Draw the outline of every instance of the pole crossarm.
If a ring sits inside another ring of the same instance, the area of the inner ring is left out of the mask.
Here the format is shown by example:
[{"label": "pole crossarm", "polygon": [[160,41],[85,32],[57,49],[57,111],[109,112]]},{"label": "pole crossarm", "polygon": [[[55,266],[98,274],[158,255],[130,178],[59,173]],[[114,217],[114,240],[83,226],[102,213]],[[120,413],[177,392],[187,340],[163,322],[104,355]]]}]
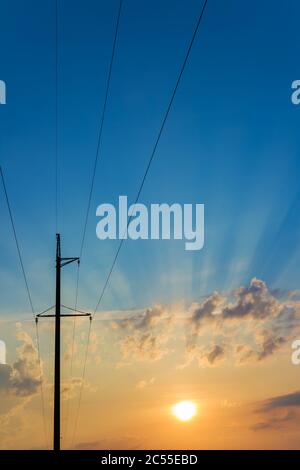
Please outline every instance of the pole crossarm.
[{"label": "pole crossarm", "polygon": [[[60,317],[91,317],[92,315],[93,314],[87,313],[81,313],[83,314],[77,313],[79,314],[60,314]],[[52,315],[48,314],[50,315],[43,315],[42,319],[43,318],[55,318],[56,316],[57,315]]]},{"label": "pole crossarm", "polygon": [[76,257],[72,258],[60,258],[60,267],[63,267],[73,262],[77,261],[78,263],[80,262],[80,258],[79,257]]},{"label": "pole crossarm", "polygon": [[[59,316],[64,317],[90,317],[93,315],[90,313],[85,311],[72,308],[62,304],[61,303],[61,307],[77,313],[72,314],[62,314]],[[55,306],[51,306],[38,314],[35,317],[36,321],[40,318],[55,318],[55,314],[52,315],[47,313],[55,308]]]},{"label": "pole crossarm", "polygon": [[68,310],[75,312],[92,316],[92,314],[91,313],[77,308],[73,308],[65,305],[63,304],[61,304],[62,307]]},{"label": "pole crossarm", "polygon": [[54,306],[52,306],[46,309],[38,314],[35,315],[35,319],[45,316],[44,314],[45,314],[50,311],[54,309],[55,308],[55,304]]}]

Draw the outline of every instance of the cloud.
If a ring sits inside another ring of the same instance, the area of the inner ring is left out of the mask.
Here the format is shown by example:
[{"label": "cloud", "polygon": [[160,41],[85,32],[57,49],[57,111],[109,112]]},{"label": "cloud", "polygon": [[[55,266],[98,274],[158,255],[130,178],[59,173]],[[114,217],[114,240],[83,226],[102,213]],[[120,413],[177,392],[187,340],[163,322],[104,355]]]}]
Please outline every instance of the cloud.
[{"label": "cloud", "polygon": [[76,389],[82,386],[82,378],[80,377],[72,377],[71,380],[64,382],[61,383],[61,395],[63,400],[73,399],[76,395]]},{"label": "cloud", "polygon": [[194,361],[202,367],[219,365],[224,360],[233,360],[236,364],[255,363],[262,363],[284,349],[287,343],[299,328],[300,310],[300,301],[296,299],[295,294],[288,291],[281,292],[280,297],[277,291],[271,290],[264,281],[254,277],[248,284],[226,293],[214,292],[198,303],[194,303],[189,307],[185,306],[181,307],[156,305],[142,311],[130,312],[111,323],[112,329],[119,337],[119,344],[123,361],[157,361],[173,351],[169,346],[171,339],[184,338],[186,342],[184,362],[178,368],[186,366]]},{"label": "cloud", "polygon": [[288,411],[284,411],[282,415],[278,416],[274,416],[267,420],[256,423],[251,429],[254,431],[260,431],[268,429],[277,429],[281,428],[287,423],[294,420],[295,419],[297,415],[293,411],[289,410]]},{"label": "cloud", "polygon": [[[270,291],[265,282],[254,277],[247,286],[242,286],[231,293],[225,295],[215,292],[206,298],[199,304],[194,305],[190,316],[186,322],[188,327],[186,338],[186,365],[194,359],[198,361],[199,365],[213,365],[219,359],[224,359],[231,356],[237,363],[256,362],[262,362],[269,358],[275,353],[282,349],[293,333],[299,326],[299,302],[286,292],[285,298],[278,299],[274,296],[274,291]],[[214,346],[208,354],[203,347],[196,347],[200,337],[202,345],[204,336],[206,341],[210,341]],[[220,342],[220,333],[222,337],[222,346]]]},{"label": "cloud", "polygon": [[156,335],[150,332],[145,332],[141,334],[140,332],[136,332],[134,335],[130,335],[124,338],[120,343],[122,355],[124,360],[133,359],[139,361],[158,361],[170,351],[168,349],[165,345],[168,340],[168,336],[162,334]]},{"label": "cloud", "polygon": [[262,335],[262,339],[261,346],[260,350],[256,355],[258,361],[261,361],[272,355],[275,352],[286,342],[286,339],[282,336],[277,336],[273,334],[271,333],[273,332],[264,331]]},{"label": "cloud", "polygon": [[147,380],[140,380],[136,385],[136,389],[141,390],[145,389],[145,388],[150,386],[154,384],[155,383],[155,379],[153,376],[151,379]]},{"label": "cloud", "polygon": [[209,352],[207,356],[206,356],[208,361],[210,364],[214,364],[215,362],[220,360],[224,357],[225,353],[225,351],[223,347],[219,345],[215,345],[211,351]]},{"label": "cloud", "polygon": [[221,306],[225,303],[225,299],[223,296],[216,292],[215,292],[204,300],[203,303],[196,307],[192,314],[190,321],[190,323],[193,327],[193,332],[198,333],[201,327],[205,321],[213,321],[219,318],[216,316],[220,311]]},{"label": "cloud", "polygon": [[135,313],[128,318],[112,323],[114,328],[118,328],[136,330],[146,330],[144,329],[152,328],[156,325],[163,319],[167,319],[166,310],[160,305],[154,305],[156,306],[147,309],[141,313]]},{"label": "cloud", "polygon": [[103,338],[104,332],[104,328],[99,331],[90,331],[89,342],[88,341],[88,325],[86,321],[80,320],[80,317],[76,320],[77,324],[75,333],[73,329],[65,331],[64,337],[65,339],[63,353],[63,363],[72,362],[73,371],[74,370],[81,367],[82,362],[82,358],[85,354],[87,345],[88,343],[88,354],[87,361],[90,363],[99,365],[102,361],[101,352],[101,348],[104,342]]},{"label": "cloud", "polygon": [[106,449],[115,450],[135,450],[140,449],[143,447],[141,442],[139,438],[128,436],[127,438],[126,436],[123,438],[109,438],[93,441],[86,442],[82,442],[78,444],[73,448],[76,450],[108,450]]},{"label": "cloud", "polygon": [[280,408],[300,407],[300,390],[299,390],[292,393],[271,398],[263,402],[258,410],[259,411],[263,412],[267,412]]},{"label": "cloud", "polygon": [[281,428],[288,422],[292,421],[296,421],[299,417],[297,411],[300,406],[300,390],[291,393],[270,398],[258,404],[260,405],[255,409],[255,414],[259,413],[268,417],[254,425],[251,429],[254,431],[258,431],[268,429],[277,429]]},{"label": "cloud", "polygon": [[251,281],[249,286],[242,286],[235,292],[236,300],[233,304],[229,304],[223,309],[222,314],[225,319],[239,319],[249,317],[256,319],[263,319],[271,317],[279,313],[282,307],[280,303],[269,291],[264,281],[254,278]]},{"label": "cloud", "polygon": [[39,364],[37,351],[30,336],[25,331],[18,331],[17,335],[17,339],[21,342],[21,346],[17,350],[17,360],[11,365],[4,365],[0,364],[0,392],[4,392],[13,395],[21,397],[27,397],[36,394],[41,383],[40,367]]},{"label": "cloud", "polygon": [[256,333],[255,335],[256,349],[253,349],[246,344],[242,345],[238,345],[236,349],[236,356],[240,364],[251,362],[259,362],[263,361],[273,355],[277,351],[286,343],[287,339],[280,335],[276,335],[273,331],[264,330]]},{"label": "cloud", "polygon": [[[117,331],[121,331],[121,338],[119,344],[123,361],[118,365],[122,365],[130,360],[141,361],[157,361],[170,352],[167,344],[170,338],[169,331],[172,321],[172,317],[163,306],[157,305],[142,312],[134,313],[128,318],[113,322],[112,328]],[[124,332],[129,333],[124,338]]]},{"label": "cloud", "polygon": [[220,362],[225,359],[226,352],[224,347],[222,345],[218,344],[207,346],[203,346],[201,347],[195,344],[188,344],[186,352],[186,361],[177,368],[182,369],[189,365],[194,359],[200,367],[204,367],[217,365]]},{"label": "cloud", "polygon": [[0,449],[8,449],[12,443],[14,445],[14,440],[16,435],[20,436],[28,424],[25,418],[25,410],[27,405],[31,401],[32,397],[25,397],[9,408],[7,412],[0,414]]},{"label": "cloud", "polygon": [[275,298],[269,290],[265,282],[254,277],[250,282],[249,286],[242,286],[233,292],[231,296],[235,299],[232,303],[228,297],[215,292],[208,297],[199,305],[195,309],[190,319],[191,326],[200,328],[205,322],[222,321],[223,323],[229,320],[238,320],[247,319],[264,320],[270,318],[278,317],[282,314],[282,319],[289,315],[293,315],[294,311],[292,308],[286,310],[287,307],[285,302],[281,302]]},{"label": "cloud", "polygon": [[30,426],[34,424],[27,419],[28,415],[28,406],[40,390],[41,380],[41,373],[37,350],[30,335],[26,332],[22,330],[22,325],[19,323],[16,324],[17,331],[16,336],[19,344],[16,350],[16,360],[11,364],[0,364],[0,397],[1,401],[0,420],[0,448],[7,449],[16,445],[16,435],[19,441],[27,438]]}]

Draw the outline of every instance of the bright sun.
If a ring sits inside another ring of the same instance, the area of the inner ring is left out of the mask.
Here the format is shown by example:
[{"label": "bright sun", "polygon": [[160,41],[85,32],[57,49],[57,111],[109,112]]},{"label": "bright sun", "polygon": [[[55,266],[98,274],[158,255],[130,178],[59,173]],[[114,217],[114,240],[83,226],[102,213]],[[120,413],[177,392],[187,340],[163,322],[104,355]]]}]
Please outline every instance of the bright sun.
[{"label": "bright sun", "polygon": [[172,412],[175,417],[179,420],[185,422],[190,420],[195,416],[197,412],[197,408],[195,403],[194,402],[185,400],[186,401],[183,401],[179,402],[172,406]]}]

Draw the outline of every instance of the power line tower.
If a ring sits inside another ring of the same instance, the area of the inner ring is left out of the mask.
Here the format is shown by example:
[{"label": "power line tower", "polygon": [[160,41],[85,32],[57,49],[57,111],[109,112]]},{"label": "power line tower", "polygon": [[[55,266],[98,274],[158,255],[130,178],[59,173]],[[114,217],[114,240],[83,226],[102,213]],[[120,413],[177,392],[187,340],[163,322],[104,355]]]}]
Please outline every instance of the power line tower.
[{"label": "power line tower", "polygon": [[75,257],[69,258],[61,257],[61,251],[60,234],[56,234],[56,294],[55,313],[54,315],[41,313],[36,316],[36,319],[41,318],[55,318],[55,342],[54,375],[54,417],[53,440],[53,451],[60,451],[60,441],[61,437],[60,433],[61,417],[60,407],[61,397],[61,317],[74,317],[85,316],[91,318],[91,314],[82,312],[80,313],[75,312],[74,314],[61,314],[61,268],[73,262],[80,262],[80,257]]}]

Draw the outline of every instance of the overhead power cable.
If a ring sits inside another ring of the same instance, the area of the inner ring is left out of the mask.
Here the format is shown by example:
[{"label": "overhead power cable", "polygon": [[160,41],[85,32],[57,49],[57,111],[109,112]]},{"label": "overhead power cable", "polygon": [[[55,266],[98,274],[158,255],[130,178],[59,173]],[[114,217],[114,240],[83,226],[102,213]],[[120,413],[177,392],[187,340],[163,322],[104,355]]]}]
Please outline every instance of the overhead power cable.
[{"label": "overhead power cable", "polygon": [[82,401],[82,396],[85,378],[87,362],[91,332],[92,321],[92,317],[90,317],[90,321],[89,326],[87,340],[85,354],[84,362],[81,380],[79,394],[78,404],[77,411],[75,417],[75,421],[72,440],[71,447],[72,449],[74,446],[75,440],[77,433],[78,423],[80,414],[80,410]]},{"label": "overhead power cable", "polygon": [[80,251],[80,258],[82,257],[85,241],[87,225],[89,216],[94,186],[96,173],[100,154],[102,139],[103,129],[106,113],[111,79],[116,47],[119,28],[121,12],[122,8],[123,0],[120,0],[118,10],[116,23],[113,44],[111,56],[107,78],[106,85],[104,102],[101,115],[95,158],[93,168],[90,188],[86,213],[85,217],[84,226],[81,244]]},{"label": "overhead power cable", "polygon": [[[144,174],[136,197],[134,205],[138,203],[139,199],[147,177],[157,149],[160,140],[168,117],[177,92],[179,85],[187,63],[193,45],[200,25],[203,17],[208,0],[205,0],[202,7],[201,11],[188,48],[178,76],[165,113],[162,122],[156,139]],[[99,299],[95,308],[93,316],[95,315],[101,303],[109,282],[122,246],[125,238],[123,237],[120,242],[114,257],[111,267],[109,271],[102,290]],[[133,215],[131,215],[128,220],[127,229],[132,219]]]},{"label": "overhead power cable", "polygon": [[58,158],[59,160],[58,149],[58,125],[59,127],[58,118],[58,40],[59,42],[58,33],[58,20],[59,0],[56,0],[55,5],[55,223],[56,233],[58,233],[59,227],[59,163]]},{"label": "overhead power cable", "polygon": [[34,310],[32,298],[28,283],[27,277],[24,266],[20,248],[14,220],[10,203],[7,190],[3,172],[2,167],[0,167],[1,178],[5,196],[7,206],[9,214],[15,242],[18,254],[19,261],[23,277],[30,306],[33,316],[35,316],[35,312]]},{"label": "overhead power cable", "polygon": [[[144,174],[135,200],[135,205],[138,202],[147,177],[152,163],[168,117],[171,109],[184,71],[202,20],[208,1],[209,0],[205,0],[203,4],[191,39],[183,62],[181,67],[164,116],[156,139]],[[97,304],[92,316],[93,319],[101,303],[109,282],[125,238],[122,238],[119,244],[110,269],[107,276]],[[89,341],[88,341],[84,365],[83,369],[84,373],[82,382],[81,383],[80,397],[77,416],[79,416],[82,397],[82,390],[84,382],[84,377],[86,369],[86,364],[88,355]],[[132,219],[132,216],[130,216],[128,222],[127,229]],[[75,428],[73,443],[75,439],[76,430]],[[75,422],[78,423],[78,417]],[[90,338],[90,330],[89,332],[89,340]]]},{"label": "overhead power cable", "polygon": [[[103,131],[106,114],[113,67],[119,29],[123,0],[120,0],[118,8],[116,21],[111,55],[109,65],[105,89],[105,95],[100,118],[100,122],[97,143],[95,156],[93,165],[92,174],[89,193],[88,194],[87,206],[84,221],[79,257],[82,258],[85,244],[86,233],[91,204],[94,188],[96,174],[98,165],[101,155],[101,148]],[[72,378],[73,372],[73,362],[75,339],[76,323],[76,319],[74,316],[73,325],[70,368],[70,375]],[[76,283],[75,300],[75,306],[74,311],[77,312],[80,279],[80,264],[78,264]],[[66,422],[66,433],[67,433],[69,410],[69,399],[67,403]]]},{"label": "overhead power cable", "polygon": [[45,433],[46,447],[48,446],[47,441],[46,421],[45,416],[45,404],[43,386],[43,378],[41,362],[40,351],[39,339],[38,326],[38,320],[35,314],[32,298],[24,265],[19,242],[11,206],[6,185],[3,171],[1,165],[0,167],[1,180],[3,187],[11,224],[12,228],[19,261],[27,294],[29,303],[34,319],[36,327],[36,339],[37,345],[38,361],[40,373],[40,383],[41,401],[43,421],[44,433]]}]

